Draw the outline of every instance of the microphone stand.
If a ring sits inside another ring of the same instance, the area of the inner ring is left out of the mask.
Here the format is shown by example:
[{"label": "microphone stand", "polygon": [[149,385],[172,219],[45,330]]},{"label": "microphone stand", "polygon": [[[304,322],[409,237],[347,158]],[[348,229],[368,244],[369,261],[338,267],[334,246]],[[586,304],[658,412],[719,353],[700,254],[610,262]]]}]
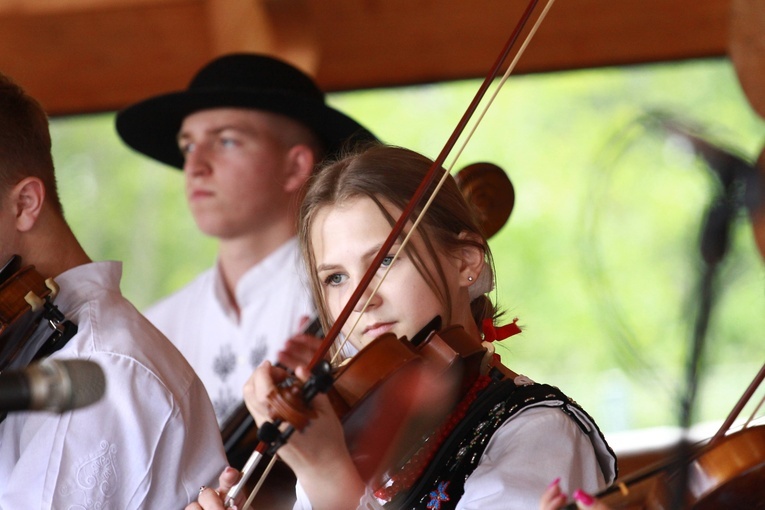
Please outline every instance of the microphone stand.
[{"label": "microphone stand", "polygon": [[723,190],[709,207],[701,234],[700,251],[704,266],[700,281],[698,311],[693,332],[691,348],[688,356],[685,375],[686,387],[680,403],[680,426],[684,433],[677,447],[675,458],[678,475],[674,484],[670,485],[670,508],[676,509],[685,508],[685,495],[689,480],[689,468],[692,457],[692,445],[687,435],[692,422],[693,409],[695,404],[703,359],[705,343],[713,304],[715,299],[716,281],[718,269],[728,250],[730,239],[730,229],[740,204],[741,186],[737,178],[723,181]]}]

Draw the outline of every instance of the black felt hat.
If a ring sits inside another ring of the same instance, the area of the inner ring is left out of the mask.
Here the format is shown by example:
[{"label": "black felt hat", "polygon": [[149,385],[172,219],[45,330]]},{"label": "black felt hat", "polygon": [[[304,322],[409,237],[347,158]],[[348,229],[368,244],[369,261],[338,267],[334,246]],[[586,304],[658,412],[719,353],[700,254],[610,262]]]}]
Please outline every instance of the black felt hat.
[{"label": "black felt hat", "polygon": [[348,141],[376,140],[373,134],[348,116],[326,105],[325,96],[310,77],[287,63],[269,56],[254,54],[232,54],[218,58],[207,65],[196,74],[186,90],[150,98],[128,107],[116,116],[116,130],[127,145],[148,156],[177,168],[183,168],[183,158],[178,148],[177,135],[184,118],[194,112],[210,108],[227,107],[249,108],[277,113],[293,118],[312,129],[323,140],[330,155]]}]

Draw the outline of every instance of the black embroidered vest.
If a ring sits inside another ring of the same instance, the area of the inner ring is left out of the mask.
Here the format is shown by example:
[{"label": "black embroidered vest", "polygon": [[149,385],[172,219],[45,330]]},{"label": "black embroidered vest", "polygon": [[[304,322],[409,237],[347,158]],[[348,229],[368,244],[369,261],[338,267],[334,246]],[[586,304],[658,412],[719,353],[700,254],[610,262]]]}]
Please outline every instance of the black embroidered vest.
[{"label": "black embroidered vest", "polygon": [[[423,474],[410,490],[398,496],[384,506],[385,510],[453,510],[463,494],[465,482],[476,467],[491,437],[505,421],[527,408],[542,403],[559,409],[576,422],[583,431],[594,433],[612,458],[611,473],[604,473],[606,480],[610,483],[616,475],[616,463],[615,456],[595,423],[581,407],[555,387],[544,384],[515,385],[512,380],[493,381],[476,399],[461,422],[447,438]],[[572,412],[572,408],[577,409],[579,413]],[[581,419],[588,421],[586,426]]]}]

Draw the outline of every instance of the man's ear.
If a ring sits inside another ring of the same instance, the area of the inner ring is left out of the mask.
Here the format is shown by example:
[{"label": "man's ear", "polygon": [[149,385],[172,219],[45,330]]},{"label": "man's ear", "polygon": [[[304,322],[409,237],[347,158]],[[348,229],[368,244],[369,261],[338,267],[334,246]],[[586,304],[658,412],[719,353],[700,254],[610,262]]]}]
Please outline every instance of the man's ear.
[{"label": "man's ear", "polygon": [[464,244],[458,250],[457,256],[460,264],[460,285],[469,287],[477,281],[479,276],[484,270],[486,265],[485,256],[485,251],[479,246],[483,244],[482,238],[478,235],[468,232],[462,232],[459,236],[462,240],[469,239],[475,241],[476,244]]},{"label": "man's ear", "polygon": [[11,203],[15,213],[17,231],[24,232],[31,230],[37,221],[43,207],[45,196],[45,187],[43,181],[36,177],[26,177],[14,186],[10,194]]},{"label": "man's ear", "polygon": [[313,150],[305,144],[299,144],[290,148],[287,155],[288,166],[288,170],[285,176],[284,189],[287,192],[293,192],[299,190],[308,179],[313,171],[316,162]]}]

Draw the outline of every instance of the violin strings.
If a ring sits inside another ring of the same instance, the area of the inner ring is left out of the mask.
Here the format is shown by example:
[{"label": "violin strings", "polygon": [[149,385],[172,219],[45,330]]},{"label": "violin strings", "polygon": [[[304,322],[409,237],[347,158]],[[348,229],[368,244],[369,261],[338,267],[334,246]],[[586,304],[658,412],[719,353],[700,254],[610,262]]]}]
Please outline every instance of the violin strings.
[{"label": "violin strings", "polygon": [[752,413],[746,421],[743,426],[743,428],[746,428],[749,424],[755,417],[761,408],[763,404],[765,401],[765,396],[764,394],[762,398]]},{"label": "violin strings", "polygon": [[515,68],[522,55],[555,1],[549,0],[546,4],[521,45],[510,64],[495,88],[493,93],[487,100],[485,105],[476,118],[471,128],[465,135],[462,142],[456,151],[454,156],[436,185],[433,191],[407,233],[399,247],[394,254],[391,262],[370,292],[356,319],[348,332],[340,343],[335,353],[331,358],[330,363],[334,365],[342,350],[349,340],[366,310],[398,258],[403,249],[407,246],[410,238],[417,229],[421,221],[441,188],[452,171],[454,166],[476,131],[479,125],[494,102],[499,92]]}]

